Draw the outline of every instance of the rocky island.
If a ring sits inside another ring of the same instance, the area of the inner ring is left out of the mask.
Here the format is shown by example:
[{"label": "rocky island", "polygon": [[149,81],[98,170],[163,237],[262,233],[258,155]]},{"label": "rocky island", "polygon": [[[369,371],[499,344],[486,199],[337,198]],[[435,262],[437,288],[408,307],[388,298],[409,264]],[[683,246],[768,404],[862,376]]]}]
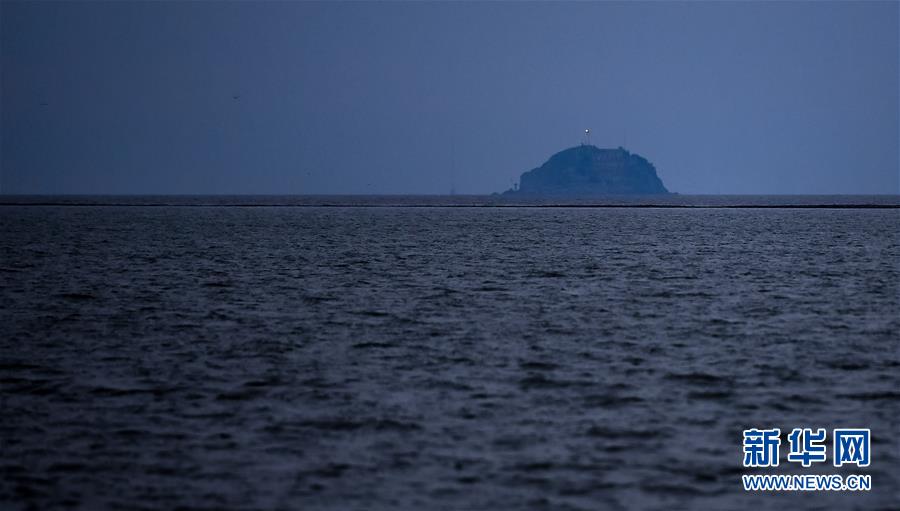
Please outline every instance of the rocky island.
[{"label": "rocky island", "polygon": [[614,149],[601,149],[592,145],[585,144],[557,152],[542,166],[521,174],[519,186],[507,191],[502,195],[527,196],[583,196],[637,194],[665,194],[669,193],[658,176],[654,167],[648,160],[621,147]]}]

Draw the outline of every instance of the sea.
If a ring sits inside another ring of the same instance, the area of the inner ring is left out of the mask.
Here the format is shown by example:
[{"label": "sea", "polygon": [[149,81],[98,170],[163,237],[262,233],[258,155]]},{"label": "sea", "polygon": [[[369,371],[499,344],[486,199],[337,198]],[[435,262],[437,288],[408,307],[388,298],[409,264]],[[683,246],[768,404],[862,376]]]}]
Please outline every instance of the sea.
[{"label": "sea", "polygon": [[[515,199],[493,196],[160,196],[0,196],[0,508],[7,510],[615,510],[900,509],[900,196],[670,196],[600,199]],[[833,466],[830,459],[807,468],[786,459],[791,429],[869,428],[872,436],[869,467]],[[745,474],[870,474],[870,491],[744,491]],[[769,468],[743,467],[743,430],[780,428],[780,464]]]}]

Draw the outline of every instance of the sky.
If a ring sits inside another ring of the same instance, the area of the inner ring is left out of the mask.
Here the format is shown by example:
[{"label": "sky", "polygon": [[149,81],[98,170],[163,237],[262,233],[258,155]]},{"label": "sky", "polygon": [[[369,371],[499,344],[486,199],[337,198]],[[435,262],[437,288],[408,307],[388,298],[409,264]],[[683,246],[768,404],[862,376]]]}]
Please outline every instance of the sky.
[{"label": "sky", "polygon": [[489,193],[507,190],[521,173],[541,165],[555,152],[579,144],[587,127],[598,147],[624,147],[651,160],[669,190],[685,194],[900,194],[900,69],[900,2],[883,2],[385,3],[245,2],[2,2],[0,15],[0,193],[69,194],[403,194]]}]

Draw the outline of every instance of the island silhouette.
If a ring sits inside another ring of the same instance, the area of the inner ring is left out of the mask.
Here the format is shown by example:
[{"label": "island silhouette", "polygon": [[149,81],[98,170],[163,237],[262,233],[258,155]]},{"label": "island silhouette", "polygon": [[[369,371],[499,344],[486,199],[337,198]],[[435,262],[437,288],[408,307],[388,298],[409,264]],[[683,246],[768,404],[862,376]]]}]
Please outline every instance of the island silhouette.
[{"label": "island silhouette", "polygon": [[556,153],[539,167],[523,173],[517,186],[503,193],[508,196],[591,196],[602,195],[665,194],[669,193],[656,173],[655,167],[646,159],[621,147],[614,149],[602,149],[589,144],[582,144]]}]

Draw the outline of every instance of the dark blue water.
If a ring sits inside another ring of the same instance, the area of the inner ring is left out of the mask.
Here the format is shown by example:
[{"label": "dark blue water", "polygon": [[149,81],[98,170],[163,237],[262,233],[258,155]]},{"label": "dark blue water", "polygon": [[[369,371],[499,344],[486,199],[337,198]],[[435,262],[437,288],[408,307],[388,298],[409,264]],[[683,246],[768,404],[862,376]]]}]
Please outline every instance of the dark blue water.
[{"label": "dark blue water", "polygon": [[[900,494],[900,209],[516,208],[444,207],[455,199],[407,199],[435,207],[356,207],[320,207],[322,198],[295,199],[292,207],[137,206],[133,204],[235,204],[233,198],[77,198],[99,206],[0,206],[0,507],[7,509],[770,509],[899,509]],[[869,427],[874,435],[870,468],[801,467],[782,459],[781,467],[758,473],[857,473],[873,475],[873,491],[866,493],[753,494],[741,488],[741,432],[753,427]],[[708,199],[719,205],[778,205],[785,198]],[[237,198],[245,204],[291,204],[278,198]],[[812,205],[838,202],[805,198]]]}]

